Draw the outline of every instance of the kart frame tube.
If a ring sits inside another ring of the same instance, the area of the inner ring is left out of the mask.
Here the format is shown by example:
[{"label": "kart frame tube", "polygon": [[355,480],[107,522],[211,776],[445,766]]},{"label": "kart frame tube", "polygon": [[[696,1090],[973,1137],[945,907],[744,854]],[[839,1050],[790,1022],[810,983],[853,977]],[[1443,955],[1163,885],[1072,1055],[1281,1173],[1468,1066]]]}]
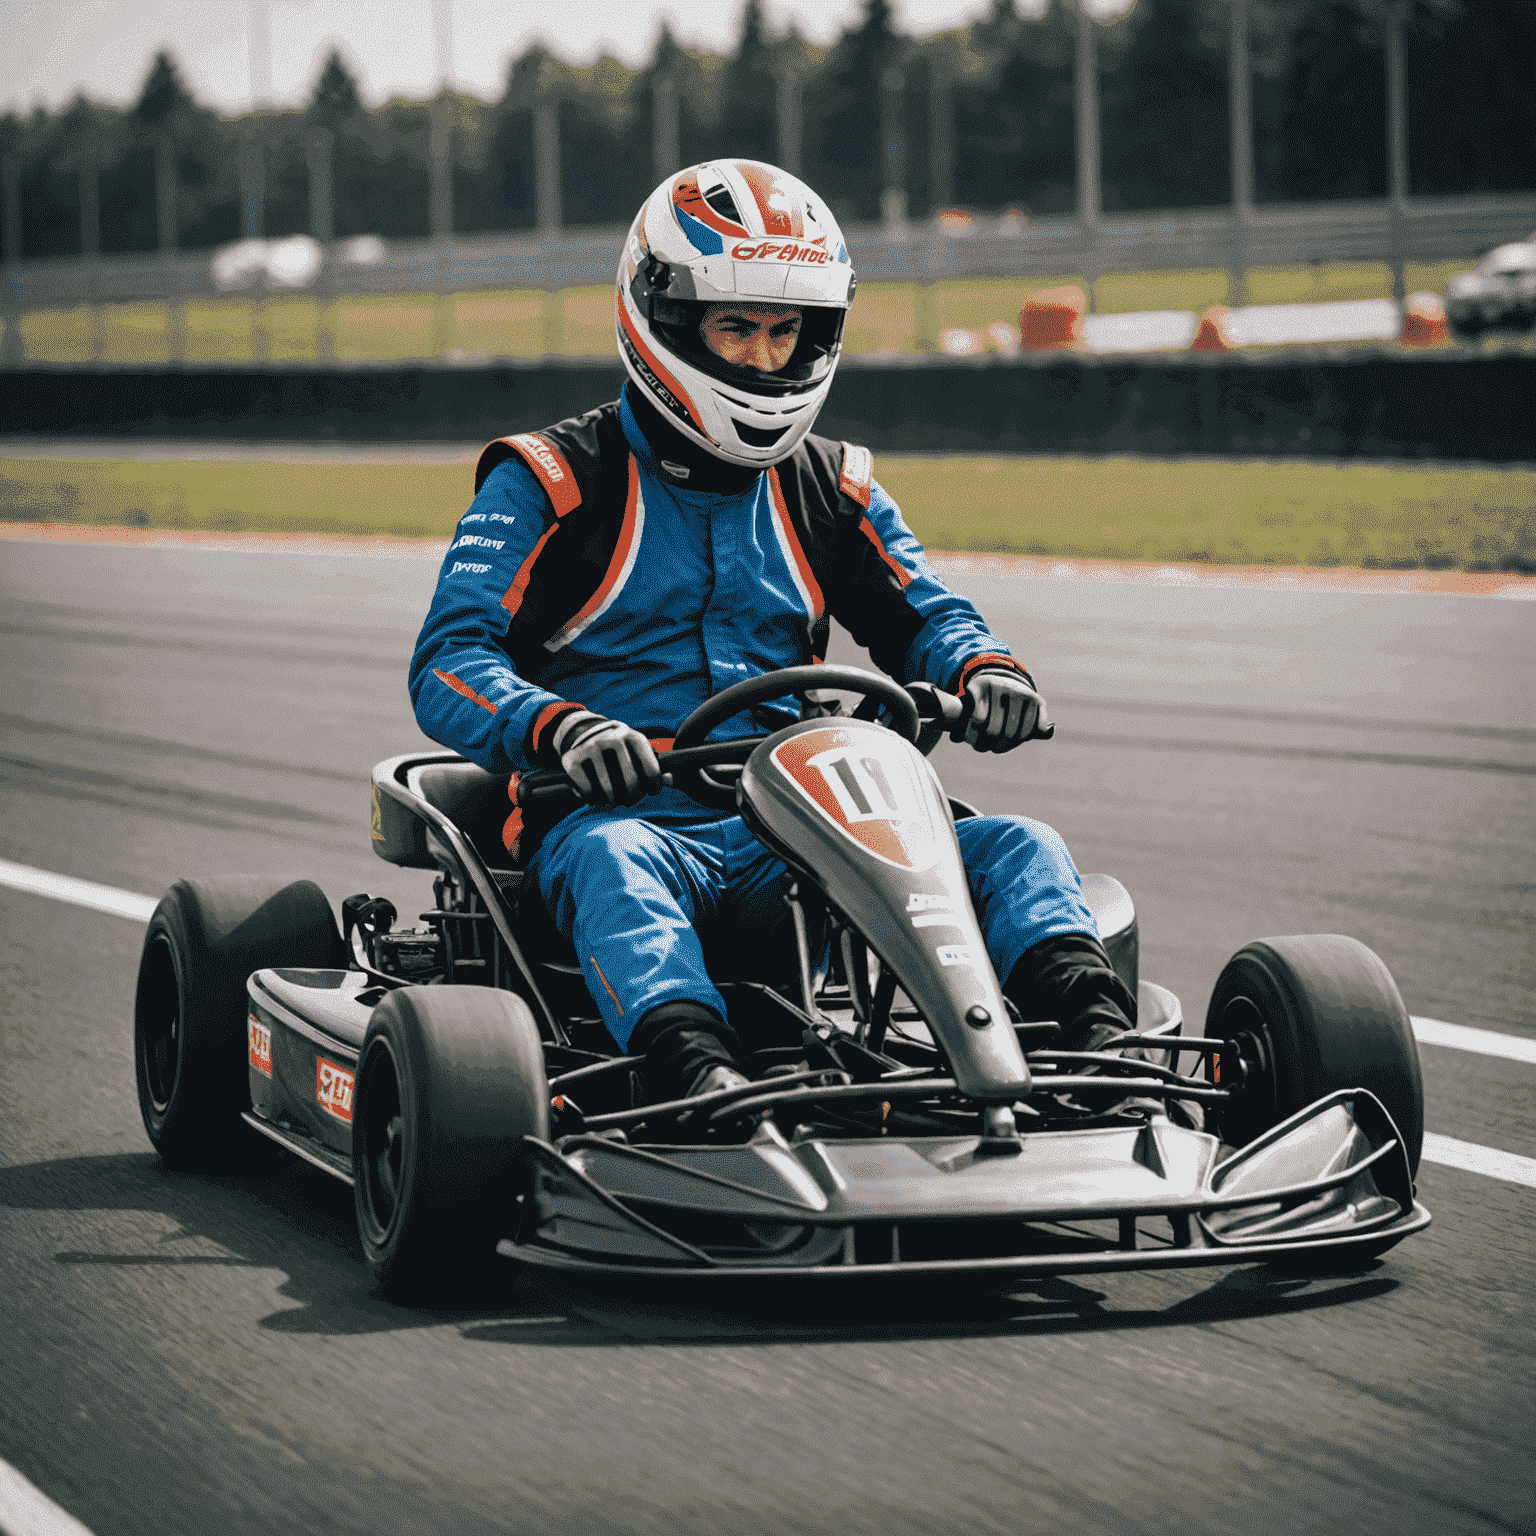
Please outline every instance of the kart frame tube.
[{"label": "kart frame tube", "polygon": [[456,753],[421,754],[417,752],[385,761],[374,770],[373,783],[376,791],[385,794],[427,824],[443,847],[431,849],[435,853],[447,852],[456,860],[466,883],[472,885],[483,900],[498,939],[504,945],[522,979],[525,999],[534,1007],[547,1038],[557,1045],[569,1046],[571,1042],[560,1019],[543,994],[532,969],[513,933],[504,895],[468,838],[438,809],[402,782],[405,772],[412,767],[438,763],[459,763],[463,759]]}]

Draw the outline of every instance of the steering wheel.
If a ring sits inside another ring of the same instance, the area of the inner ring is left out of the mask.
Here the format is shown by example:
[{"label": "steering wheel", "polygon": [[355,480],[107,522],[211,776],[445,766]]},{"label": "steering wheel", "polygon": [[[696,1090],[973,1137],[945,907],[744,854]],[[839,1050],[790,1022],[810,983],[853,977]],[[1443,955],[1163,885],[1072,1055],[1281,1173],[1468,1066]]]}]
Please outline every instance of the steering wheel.
[{"label": "steering wheel", "polygon": [[882,705],[889,711],[888,726],[909,741],[916,741],[920,723],[917,708],[907,690],[888,678],[860,668],[842,666],[812,665],[787,668],[744,680],[709,699],[689,715],[678,730],[673,744],[675,751],[701,744],[716,726],[750,706],[791,695],[800,696],[813,689],[844,690],[864,695],[854,717],[872,720]]},{"label": "steering wheel", "polygon": [[[869,721],[886,711],[886,724],[909,742],[918,742],[922,719],[911,692],[883,676],[854,667],[816,665],[787,668],[742,681],[705,702],[682,722],[670,750],[659,755],[664,770],[674,775],[675,784],[701,803],[722,809],[735,810],[735,778],[727,782],[712,775],[715,770],[734,770],[737,776],[748,755],[768,733],[706,745],[704,739],[715,726],[754,704],[820,689],[846,690],[864,695],[852,718]],[[525,774],[517,787],[516,803],[523,807],[548,797],[576,796],[576,790],[563,773],[555,770]],[[931,687],[918,684],[917,692]]]},{"label": "steering wheel", "polygon": [[[853,718],[872,720],[885,708],[889,727],[910,742],[916,742],[921,723],[917,707],[907,690],[884,676],[855,667],[810,665],[788,668],[744,680],[709,699],[687,717],[674,738],[673,751],[699,747],[713,728],[750,706],[790,695],[801,696],[813,689],[835,689],[862,694]],[[679,773],[679,787],[699,802],[721,809],[735,809],[735,774],[728,783],[713,775],[709,764]],[[739,765],[721,762],[720,767],[734,767],[739,776]]]}]

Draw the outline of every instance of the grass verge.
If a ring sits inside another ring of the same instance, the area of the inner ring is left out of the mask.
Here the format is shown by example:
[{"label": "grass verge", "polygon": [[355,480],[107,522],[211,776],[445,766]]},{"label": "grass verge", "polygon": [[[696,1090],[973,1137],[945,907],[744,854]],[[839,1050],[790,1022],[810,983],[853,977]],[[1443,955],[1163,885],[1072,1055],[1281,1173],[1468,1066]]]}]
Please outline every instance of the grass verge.
[{"label": "grass verge", "polygon": [[[881,455],[877,457],[877,474],[924,543],[932,549],[1125,560],[1536,572],[1536,470],[1259,461],[1060,457]],[[208,530],[448,536],[471,497],[469,463],[78,460],[0,457],[0,520]]]}]

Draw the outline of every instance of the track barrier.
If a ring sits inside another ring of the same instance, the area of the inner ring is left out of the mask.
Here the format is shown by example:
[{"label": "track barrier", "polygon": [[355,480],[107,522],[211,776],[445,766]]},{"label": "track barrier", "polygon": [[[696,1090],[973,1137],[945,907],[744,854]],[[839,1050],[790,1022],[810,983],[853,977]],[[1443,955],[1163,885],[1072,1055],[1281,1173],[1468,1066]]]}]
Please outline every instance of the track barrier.
[{"label": "track barrier", "polygon": [[1086,295],[1077,286],[1063,286],[1038,291],[1028,297],[1020,315],[1020,339],[1022,348],[1027,351],[1057,350],[1081,345],[1084,335],[1083,323],[1087,308]]},{"label": "track barrier", "polygon": [[[1082,352],[843,362],[817,430],[882,451],[1193,455],[1525,461],[1535,459],[1528,405],[1536,396],[1536,352],[1513,351],[1481,356],[1456,349],[1393,351],[1280,357],[1248,352],[1096,357]],[[624,377],[615,359],[490,366],[419,365],[348,369],[320,366],[99,369],[25,367],[0,371],[0,432],[25,436],[254,441],[481,441],[573,416],[617,395]]]},{"label": "track barrier", "polygon": [[1190,349],[1194,351],[1217,352],[1228,352],[1236,349],[1226,324],[1230,311],[1229,306],[1217,305],[1209,308],[1204,311]]},{"label": "track barrier", "polygon": [[1445,343],[1448,338],[1448,327],[1445,306],[1438,295],[1427,292],[1417,292],[1410,296],[1405,305],[1400,341],[1405,345],[1417,347],[1433,347]]}]

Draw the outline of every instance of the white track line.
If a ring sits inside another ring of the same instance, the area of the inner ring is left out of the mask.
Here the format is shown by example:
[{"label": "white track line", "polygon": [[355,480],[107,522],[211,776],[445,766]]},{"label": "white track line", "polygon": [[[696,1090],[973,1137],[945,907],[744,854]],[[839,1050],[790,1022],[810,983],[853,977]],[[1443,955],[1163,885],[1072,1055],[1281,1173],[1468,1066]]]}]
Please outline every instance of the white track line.
[{"label": "white track line", "polygon": [[0,885],[147,923],[158,904],[154,898],[0,859]]},{"label": "white track line", "polygon": [[0,1536],[92,1536],[90,1529],[51,1500],[4,1460],[0,1458]]},{"label": "white track line", "polygon": [[[147,923],[157,904],[153,898],[0,859],[0,885]],[[1536,1188],[1536,1160],[1433,1134],[1425,1133],[1423,1157],[1430,1161]],[[1415,1016],[1412,1021],[1416,1038],[1423,1043],[1536,1064],[1536,1041]],[[0,1522],[0,1536],[11,1536],[6,1527]]]},{"label": "white track line", "polygon": [[1536,1159],[1521,1156],[1436,1134],[1426,1132],[1423,1139],[1422,1158],[1427,1161],[1536,1189]]},{"label": "white track line", "polygon": [[1414,1016],[1411,1020],[1416,1038],[1420,1044],[1428,1044],[1480,1054],[1495,1056],[1528,1064],[1536,1064],[1536,1039],[1482,1030],[1422,1017]]}]

